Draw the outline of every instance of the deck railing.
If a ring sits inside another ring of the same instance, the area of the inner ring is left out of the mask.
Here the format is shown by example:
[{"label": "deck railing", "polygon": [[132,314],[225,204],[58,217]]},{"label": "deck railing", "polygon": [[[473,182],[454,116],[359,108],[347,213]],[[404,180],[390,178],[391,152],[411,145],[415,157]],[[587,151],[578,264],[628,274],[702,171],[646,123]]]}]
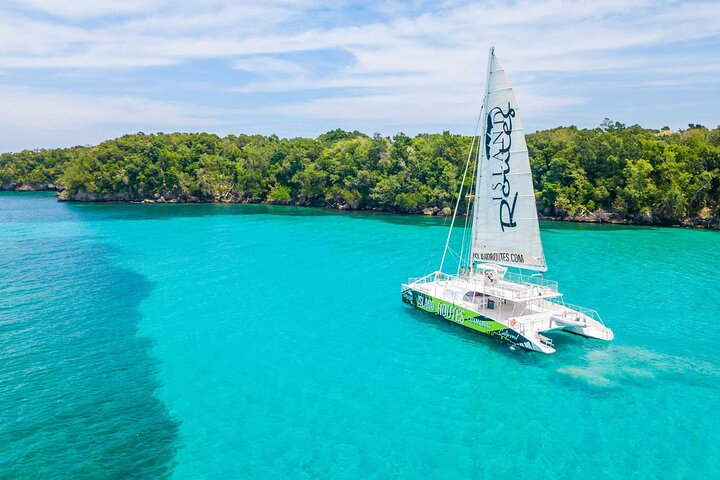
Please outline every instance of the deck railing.
[{"label": "deck railing", "polygon": [[596,310],[591,309],[577,305],[565,302],[561,297],[557,299],[549,299],[551,302],[578,312],[598,322],[604,326],[604,323],[601,318],[599,314]]},{"label": "deck railing", "polygon": [[434,272],[423,277],[408,277],[408,284],[419,282],[417,283],[425,283],[432,282],[438,280],[450,280],[458,277],[454,275],[443,273],[438,272]]},{"label": "deck railing", "polygon": [[533,274],[535,275],[526,275],[515,272],[506,272],[504,279],[511,282],[524,285],[538,286],[548,290],[554,293],[558,293],[558,282],[544,279],[541,275]]},{"label": "deck railing", "polygon": [[553,342],[553,340],[543,335],[538,332],[536,335],[540,342],[549,347],[554,347]]},{"label": "deck railing", "polygon": [[423,277],[412,277],[408,279],[408,283],[431,283],[437,281],[448,281],[454,279],[461,278],[468,281],[472,285],[482,285],[487,294],[496,295],[501,298],[505,298],[516,301],[522,301],[538,297],[539,295],[546,296],[559,295],[558,282],[546,280],[539,275],[525,275],[514,272],[506,272],[501,281],[528,287],[527,289],[522,291],[509,291],[500,284],[493,280],[486,279],[481,272],[471,278],[437,272],[434,272]]},{"label": "deck railing", "polygon": [[581,313],[597,321],[604,326],[604,323],[601,318],[598,312],[595,310],[572,304],[568,303],[565,303],[565,306]]}]

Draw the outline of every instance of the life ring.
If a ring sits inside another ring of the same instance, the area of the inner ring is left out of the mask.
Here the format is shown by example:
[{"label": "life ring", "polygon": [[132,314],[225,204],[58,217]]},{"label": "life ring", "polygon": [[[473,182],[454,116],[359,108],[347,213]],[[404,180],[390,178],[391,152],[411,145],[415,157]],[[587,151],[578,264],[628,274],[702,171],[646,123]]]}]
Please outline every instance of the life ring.
[{"label": "life ring", "polygon": [[515,319],[511,319],[510,321],[510,325],[511,327],[515,327],[516,323],[516,320]]}]

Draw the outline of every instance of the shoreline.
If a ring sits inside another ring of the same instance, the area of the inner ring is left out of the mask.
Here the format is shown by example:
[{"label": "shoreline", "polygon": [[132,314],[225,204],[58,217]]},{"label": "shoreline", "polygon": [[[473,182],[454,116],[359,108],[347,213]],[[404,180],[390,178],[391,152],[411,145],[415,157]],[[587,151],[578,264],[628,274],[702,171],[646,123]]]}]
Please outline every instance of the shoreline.
[{"label": "shoreline", "polygon": [[[253,201],[237,197],[231,198],[220,198],[180,197],[167,200],[161,195],[155,194],[154,198],[133,198],[129,193],[104,195],[81,192],[71,196],[62,194],[65,190],[64,186],[53,184],[27,183],[0,184],[0,191],[23,192],[55,192],[58,201],[75,203],[116,204],[233,204],[291,206],[317,208],[340,212],[355,212],[416,217],[425,217],[446,218],[450,217],[449,208],[430,207],[414,212],[402,212],[395,210],[353,208],[346,204],[338,204],[301,201],[279,202]],[[538,219],[542,221],[551,221],[571,223],[597,224],[691,229],[702,230],[720,230],[720,219],[716,218],[702,219],[698,217],[683,220],[669,219],[660,219],[649,214],[625,215],[599,209],[593,212],[586,211],[576,215],[560,216],[545,215],[539,212]],[[458,218],[464,218],[466,214],[458,214]]]}]

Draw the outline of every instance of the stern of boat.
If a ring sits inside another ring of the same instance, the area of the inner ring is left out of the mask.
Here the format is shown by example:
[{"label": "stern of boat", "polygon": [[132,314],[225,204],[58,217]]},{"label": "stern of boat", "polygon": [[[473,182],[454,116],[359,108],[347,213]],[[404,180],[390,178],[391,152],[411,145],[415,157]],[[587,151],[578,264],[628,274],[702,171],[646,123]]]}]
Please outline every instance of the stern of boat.
[{"label": "stern of boat", "polygon": [[555,313],[551,317],[554,324],[563,331],[582,336],[599,340],[610,341],[614,339],[614,334],[612,330],[605,325],[596,311],[573,305],[565,305],[563,309]]},{"label": "stern of boat", "polygon": [[562,329],[564,331],[578,335],[599,340],[610,341],[614,339],[614,332],[609,328],[600,324],[589,324],[585,326],[569,326]]}]

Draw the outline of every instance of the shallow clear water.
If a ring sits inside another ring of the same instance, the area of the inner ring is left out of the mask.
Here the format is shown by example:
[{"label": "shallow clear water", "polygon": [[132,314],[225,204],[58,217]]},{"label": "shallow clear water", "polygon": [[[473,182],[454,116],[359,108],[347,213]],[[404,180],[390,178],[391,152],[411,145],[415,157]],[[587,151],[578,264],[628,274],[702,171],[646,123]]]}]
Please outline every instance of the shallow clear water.
[{"label": "shallow clear water", "polygon": [[706,478],[720,471],[720,329],[720,236],[717,232],[544,223],[542,234],[550,269],[546,277],[558,280],[569,301],[598,309],[617,337],[612,345],[558,333],[552,336],[559,351],[552,357],[513,349],[403,305],[398,284],[435,268],[446,233],[443,220],[360,214],[342,214],[302,208],[229,205],[62,205],[46,194],[4,193],[0,195],[0,478],[116,477],[235,478],[445,478],[531,476],[537,478]]}]

